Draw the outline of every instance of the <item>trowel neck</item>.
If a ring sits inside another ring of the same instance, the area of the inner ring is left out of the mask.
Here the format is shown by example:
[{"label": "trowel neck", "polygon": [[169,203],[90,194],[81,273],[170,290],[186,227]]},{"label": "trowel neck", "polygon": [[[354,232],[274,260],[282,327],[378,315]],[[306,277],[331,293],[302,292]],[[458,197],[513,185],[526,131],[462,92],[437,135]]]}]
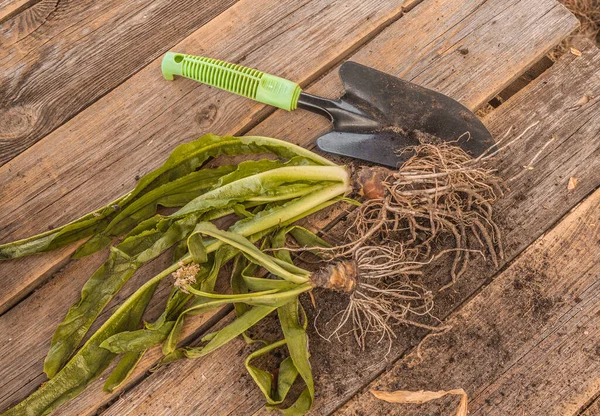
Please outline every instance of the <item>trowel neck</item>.
[{"label": "trowel neck", "polygon": [[309,94],[303,92],[299,95],[297,107],[306,110],[313,112],[326,117],[333,121],[333,113],[335,113],[335,110],[339,108],[339,102]]},{"label": "trowel neck", "polygon": [[304,93],[301,93],[298,101],[298,107],[321,115],[327,117],[334,125],[334,129],[341,131],[347,131],[360,132],[371,131],[379,127],[378,121],[372,118],[362,110],[344,98],[337,100],[332,100]]}]

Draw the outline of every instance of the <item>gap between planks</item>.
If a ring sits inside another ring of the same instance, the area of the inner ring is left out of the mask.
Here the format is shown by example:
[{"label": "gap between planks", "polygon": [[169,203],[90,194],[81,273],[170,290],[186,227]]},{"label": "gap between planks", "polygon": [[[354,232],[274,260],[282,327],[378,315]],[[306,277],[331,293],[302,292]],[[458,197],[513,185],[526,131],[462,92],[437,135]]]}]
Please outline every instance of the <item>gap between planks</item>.
[{"label": "gap between planks", "polygon": [[591,403],[590,403],[586,406],[582,410],[578,415],[579,416],[596,416],[600,415],[600,392]]}]

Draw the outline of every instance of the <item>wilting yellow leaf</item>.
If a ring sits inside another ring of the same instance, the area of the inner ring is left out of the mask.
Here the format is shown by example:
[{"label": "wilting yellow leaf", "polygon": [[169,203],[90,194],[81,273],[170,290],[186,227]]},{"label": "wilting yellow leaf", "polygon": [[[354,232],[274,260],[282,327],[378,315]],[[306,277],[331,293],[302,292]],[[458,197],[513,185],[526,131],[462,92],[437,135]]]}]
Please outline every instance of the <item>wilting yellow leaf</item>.
[{"label": "wilting yellow leaf", "polygon": [[571,53],[576,56],[581,56],[582,54],[583,53],[579,50],[575,48],[571,47],[570,50]]},{"label": "wilting yellow leaf", "polygon": [[390,392],[371,390],[369,391],[377,398],[392,403],[410,403],[421,404],[441,398],[447,395],[460,395],[461,399],[458,407],[455,416],[467,416],[468,402],[468,398],[466,392],[462,389],[452,389],[454,390],[442,391],[404,391],[402,390]]},{"label": "wilting yellow leaf", "polygon": [[574,177],[570,177],[568,184],[568,187],[567,187],[569,191],[573,190],[577,185],[578,179]]}]

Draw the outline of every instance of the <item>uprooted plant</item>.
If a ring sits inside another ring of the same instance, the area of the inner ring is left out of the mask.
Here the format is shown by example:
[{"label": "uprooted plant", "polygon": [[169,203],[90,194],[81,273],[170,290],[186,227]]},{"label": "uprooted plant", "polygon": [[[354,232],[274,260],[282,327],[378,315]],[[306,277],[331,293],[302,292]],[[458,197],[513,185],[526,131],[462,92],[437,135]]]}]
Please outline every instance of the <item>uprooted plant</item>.
[{"label": "uprooted plant", "polygon": [[[126,235],[119,243],[110,247],[109,257],[83,287],[81,299],[71,308],[55,333],[43,367],[50,380],[5,414],[46,414],[76,395],[103,372],[118,355],[122,357],[106,381],[105,390],[112,391],[129,376],[147,349],[162,343],[162,365],[178,359],[203,356],[242,334],[249,341],[246,331],[271,313],[277,311],[284,338],[260,348],[247,357],[246,367],[265,396],[268,406],[280,408],[296,378],[300,377],[307,387],[291,406],[283,410],[287,414],[305,414],[314,400],[314,387],[308,357],[307,322],[297,296],[318,287],[341,292],[349,296],[349,306],[342,315],[338,329],[351,319],[359,341],[364,347],[366,334],[375,332],[392,336],[395,322],[425,326],[413,317],[430,313],[432,305],[432,292],[413,281],[425,265],[449,250],[454,255],[451,276],[453,282],[467,269],[472,240],[495,261],[502,254],[499,232],[492,219],[491,203],[500,195],[498,179],[478,161],[449,145],[424,145],[397,171],[366,167],[352,178],[349,170],[300,147],[279,140],[262,137],[221,137],[209,135],[175,149],[164,165],[140,179],[135,189],[112,203],[63,227],[17,242],[0,245],[0,259],[11,259],[54,249],[91,236],[74,254],[82,257],[109,245],[116,236]],[[293,223],[340,200],[352,191],[352,184],[364,201],[354,215],[354,222],[347,235],[351,242],[332,247],[308,230]],[[149,280],[120,305],[102,326],[78,349],[80,343],[106,305],[140,267],[173,246],[174,263]],[[205,336],[200,347],[178,348],[183,324],[187,316],[204,313],[227,304],[234,304],[237,318],[223,329]],[[159,283],[173,274],[175,284],[160,318],[142,325],[142,316]],[[313,273],[293,264],[287,235],[305,250],[324,257],[329,263]],[[290,356],[280,363],[276,387],[268,373],[251,363],[256,357],[286,346]],[[250,160],[234,165],[206,167],[207,160],[214,157],[265,153],[277,159]],[[232,292],[218,293],[214,290],[218,274],[229,261],[235,263],[229,286]],[[226,231],[218,229],[211,221],[226,217],[235,221]],[[454,239],[450,248],[439,251],[433,242],[448,237]],[[157,214],[157,206],[180,208],[170,215]]]},{"label": "uprooted plant", "polygon": [[500,231],[493,218],[492,204],[502,195],[501,181],[486,164],[485,154],[475,160],[458,147],[447,144],[424,144],[410,150],[415,153],[396,171],[381,167],[366,167],[361,169],[354,179],[355,191],[364,201],[353,216],[353,223],[344,233],[346,242],[329,249],[319,249],[329,260],[352,259],[360,270],[361,282],[351,296],[347,307],[330,336],[337,333],[348,321],[352,322],[357,341],[364,349],[366,336],[371,333],[378,333],[391,339],[394,335],[393,324],[400,323],[436,329],[411,318],[429,314],[433,306],[433,294],[426,288],[416,283],[412,277],[423,274],[423,266],[448,253],[453,255],[450,271],[451,281],[438,290],[444,290],[452,286],[467,270],[472,254],[488,254],[495,266],[504,257]]}]

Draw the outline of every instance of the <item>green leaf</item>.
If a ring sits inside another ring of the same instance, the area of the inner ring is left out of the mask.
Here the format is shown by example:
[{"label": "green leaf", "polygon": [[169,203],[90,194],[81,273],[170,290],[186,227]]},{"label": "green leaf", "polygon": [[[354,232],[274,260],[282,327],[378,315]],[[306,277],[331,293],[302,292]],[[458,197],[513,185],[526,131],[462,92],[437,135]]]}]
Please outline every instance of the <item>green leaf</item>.
[{"label": "green leaf", "polygon": [[[344,168],[333,166],[286,166],[254,174],[223,185],[201,195],[191,201],[171,216],[176,217],[200,211],[205,212],[207,204],[216,203],[221,200],[223,204],[241,202],[247,201],[261,196],[269,191],[275,191],[276,199],[290,199],[314,191],[313,185],[324,185],[336,183],[347,184],[348,174]],[[312,186],[305,187],[302,193],[298,193],[297,185],[293,187],[293,193],[289,195],[281,190],[282,185],[296,185],[309,182]]]},{"label": "green leaf", "polygon": [[286,344],[285,339],[268,345],[254,352],[247,357],[245,361],[245,367],[265,397],[268,405],[274,406],[282,403],[285,399],[291,387],[297,378],[298,372],[294,365],[293,360],[289,357],[285,358],[280,364],[277,374],[277,389],[273,392],[272,384],[274,377],[272,374],[251,364],[251,361],[256,358],[268,354],[273,350]]},{"label": "green leaf", "polygon": [[[243,255],[236,255],[231,275],[230,282],[233,295],[234,294],[244,294],[249,292],[248,288],[244,280],[243,274],[254,273],[258,267],[252,263],[248,263]],[[234,303],[235,312],[237,317],[239,317],[249,310],[249,306],[246,304],[237,302],[239,303]],[[268,344],[268,342],[261,340],[253,340],[245,331],[242,335],[248,345],[258,343]],[[274,288],[268,288],[267,291]],[[267,240],[264,238],[263,242]]]},{"label": "green leaf", "polygon": [[70,308],[65,318],[57,327],[52,338],[51,346],[44,363],[44,371],[49,378],[53,378],[68,360],[76,349],[101,310],[114,294],[133,274],[137,268],[137,264],[126,254],[117,248],[112,248],[108,259],[90,278],[83,287],[80,301]]},{"label": "green leaf", "polygon": [[[187,313],[192,313],[193,307],[186,312],[180,312],[182,307],[190,299],[191,295],[183,293],[179,291],[174,291],[169,299],[166,310],[161,316],[157,322],[148,325],[152,328],[156,328],[165,322],[172,319],[182,320]],[[253,290],[268,290],[272,289],[285,290],[289,290],[300,287],[292,281],[292,284],[286,284],[281,281],[274,280],[245,277],[245,281],[249,284],[253,285]],[[290,221],[282,215],[296,212],[289,207],[288,203],[270,208],[266,217],[268,221],[273,217],[279,215],[283,222]],[[258,215],[248,220],[242,220],[239,221],[230,228],[234,229],[241,222],[245,222],[243,230],[252,230],[255,222],[259,222],[263,219]],[[172,336],[164,349],[166,355],[174,350],[178,336]],[[249,250],[259,251],[248,241],[244,241],[238,238],[240,236],[233,236]],[[290,267],[298,269],[275,259],[269,258],[274,261],[276,266],[288,270]],[[217,262],[213,267],[211,273],[215,278],[221,267],[221,263]],[[236,309],[240,315],[247,307],[239,301],[236,305]],[[309,213],[315,206],[312,200],[311,203],[306,205]],[[205,305],[202,305],[196,313],[203,313]],[[238,252],[230,252],[230,259]],[[311,290],[309,288],[303,287],[299,291]],[[317,207],[322,206],[324,204],[317,202]],[[294,220],[298,219],[303,214],[299,214]],[[256,235],[251,240],[257,241]],[[302,202],[294,201],[293,204],[297,204]],[[263,234],[269,232],[262,230]],[[217,228],[213,226],[213,231]],[[317,201],[320,201],[320,195]]]},{"label": "green leaf", "polygon": [[160,279],[155,278],[144,285],[132,296],[123,303],[117,310],[96,332],[54,377],[49,380],[24,400],[4,413],[3,416],[37,415],[45,415],[51,412],[58,406],[76,396],[90,383],[98,377],[109,365],[116,355],[99,346],[103,341],[116,333],[135,329],[140,323],[143,313],[155,290]]},{"label": "green leaf", "polygon": [[194,347],[185,348],[185,354],[187,358],[197,358],[206,355],[219,348],[244,332],[268,315],[273,312],[276,308],[267,306],[255,306],[245,313],[241,317],[237,317],[234,321],[216,333],[208,343],[202,347],[192,348]]},{"label": "green leaf", "polygon": [[184,176],[170,182],[168,182],[146,193],[126,206],[111,222],[103,233],[113,236],[121,235],[136,226],[140,221],[150,217],[156,213],[157,206],[172,207],[182,206],[190,201],[219,182],[220,178],[234,171],[237,167],[230,165],[219,166],[219,167],[190,172]]},{"label": "green leaf", "polygon": [[107,392],[111,392],[118,387],[128,378],[144,355],[145,350],[142,351],[130,352],[123,355],[115,368],[107,379],[102,389]]},{"label": "green leaf", "polygon": [[[295,367],[306,385],[306,389],[292,406],[286,410],[286,414],[305,414],[310,408],[314,399],[314,384],[311,367],[309,360],[308,339],[306,332],[306,327],[307,319],[301,306],[297,298],[296,301],[282,306],[278,308],[278,314],[280,322],[291,358]],[[300,309],[304,315],[303,317],[304,325],[301,324],[298,313]]]},{"label": "green leaf", "polygon": [[292,265],[285,265],[279,262],[274,258],[263,253],[244,237],[233,232],[221,231],[211,223],[205,222],[198,224],[193,233],[205,234],[218,239],[224,243],[234,247],[241,251],[251,261],[262,266],[270,272],[283,279],[296,283],[304,283],[309,280],[310,272]]},{"label": "green leaf", "polygon": [[[211,299],[229,299],[232,303],[238,300],[243,300],[248,297],[251,293],[241,294],[224,294],[211,292],[207,292],[195,289],[189,285],[187,288],[191,294],[196,296],[203,297]],[[257,292],[252,292],[251,295],[256,296],[261,296],[268,295],[276,293],[280,290],[277,289],[271,289],[263,291]]]},{"label": "green leaf", "polygon": [[254,214],[246,210],[246,209],[243,204],[234,204],[233,209],[234,213],[240,217],[246,218],[250,218],[254,216]]},{"label": "green leaf", "polygon": [[226,165],[215,168],[194,171],[149,191],[140,192],[139,196],[125,205],[102,231],[79,248],[75,253],[75,257],[82,257],[90,254],[104,247],[115,237],[128,232],[136,227],[141,222],[155,215],[157,210],[158,206],[169,207],[181,207],[215,185],[221,177],[235,170],[234,166]]},{"label": "green leaf", "polygon": [[173,263],[177,262],[188,253],[187,242],[186,240],[183,240],[176,244],[175,248],[173,252]]},{"label": "green leaf", "polygon": [[[237,221],[234,225],[229,228],[229,231],[246,236],[273,227],[282,227],[293,223],[311,214],[329,206],[337,202],[339,196],[344,194],[350,190],[348,183],[334,183],[318,190],[279,205],[267,207],[258,213],[252,218],[248,218]],[[346,168],[340,168],[344,173]]]},{"label": "green leaf", "polygon": [[[244,294],[250,292],[242,276],[245,271],[251,272],[250,269],[257,267],[252,264],[248,264],[244,257],[241,255],[236,255],[230,279],[230,284],[233,294]],[[235,303],[234,306],[236,312],[236,316],[240,316],[248,310],[248,305],[241,303]]]},{"label": "green leaf", "polygon": [[24,239],[4,244],[0,244],[0,260],[12,259],[52,250],[83,239],[92,235],[103,229],[109,222],[111,217],[115,216],[117,212],[119,204],[127,197],[123,196],[110,204],[71,222],[65,225],[43,233]]},{"label": "green leaf", "polygon": [[[237,254],[237,250],[233,250],[228,245],[217,249],[215,253],[208,256],[208,262],[200,265],[201,270],[197,277],[197,283],[192,287],[197,288],[201,288],[206,291],[212,291],[217,277],[222,265],[231,259]],[[168,321],[175,321],[189,300],[193,298],[193,295],[183,292],[176,288],[173,288],[166,305],[165,310],[155,322],[146,324],[146,327],[150,329],[156,329]],[[251,240],[260,238],[263,233],[259,233],[250,237]]]},{"label": "green leaf", "polygon": [[208,262],[208,257],[206,249],[203,243],[203,239],[201,235],[197,233],[192,233],[187,240],[187,247],[190,254],[194,262],[200,264]]},{"label": "green leaf", "polygon": [[261,278],[250,276],[244,274],[243,278],[245,283],[249,290],[252,290],[253,292],[271,290],[283,291],[290,290],[294,288],[299,287],[299,285],[293,282],[282,280],[266,278]]},{"label": "green leaf", "polygon": [[[70,308],[65,318],[58,326],[53,336],[50,350],[44,362],[44,370],[50,379],[59,371],[73,353],[95,320],[107,304],[142,264],[156,257],[170,247],[187,236],[194,228],[196,219],[193,215],[174,222],[161,234],[151,230],[145,231],[138,236],[130,237],[117,246],[112,248],[109,258],[90,278],[83,287],[80,300]],[[130,243],[135,240],[135,244]]]},{"label": "green leaf", "polygon": [[326,241],[322,239],[312,232],[303,227],[299,226],[294,226],[289,229],[289,232],[298,243],[303,247],[321,247],[328,248],[332,246]]},{"label": "green leaf", "polygon": [[144,329],[133,331],[127,331],[116,334],[104,340],[100,346],[114,353],[120,353],[139,352],[147,349],[162,342],[171,331],[175,322],[171,321],[172,322],[167,322],[156,330]]},{"label": "green leaf", "polygon": [[[181,207],[211,188],[217,188],[233,181],[265,171],[288,165],[294,166],[311,164],[311,161],[305,158],[296,157],[285,163],[267,159],[256,161],[252,160],[240,163],[237,167],[228,165],[192,172],[171,182],[166,183],[142,195],[119,212],[102,233],[94,237],[77,251],[77,255],[87,255],[101,248],[110,242],[112,237],[120,235],[135,227],[137,223],[146,219],[155,214],[158,206],[173,207]],[[217,201],[214,206],[220,208],[232,205],[229,201]],[[211,208],[207,206],[198,210],[199,212]]]},{"label": "green leaf", "polygon": [[211,301],[205,298],[198,299],[193,311],[187,310],[181,313],[174,322],[171,330],[165,340],[162,347],[162,351],[165,356],[168,356],[176,350],[177,345],[184,322],[184,319],[187,314],[194,312],[199,314],[219,307],[227,303],[222,301]]}]

